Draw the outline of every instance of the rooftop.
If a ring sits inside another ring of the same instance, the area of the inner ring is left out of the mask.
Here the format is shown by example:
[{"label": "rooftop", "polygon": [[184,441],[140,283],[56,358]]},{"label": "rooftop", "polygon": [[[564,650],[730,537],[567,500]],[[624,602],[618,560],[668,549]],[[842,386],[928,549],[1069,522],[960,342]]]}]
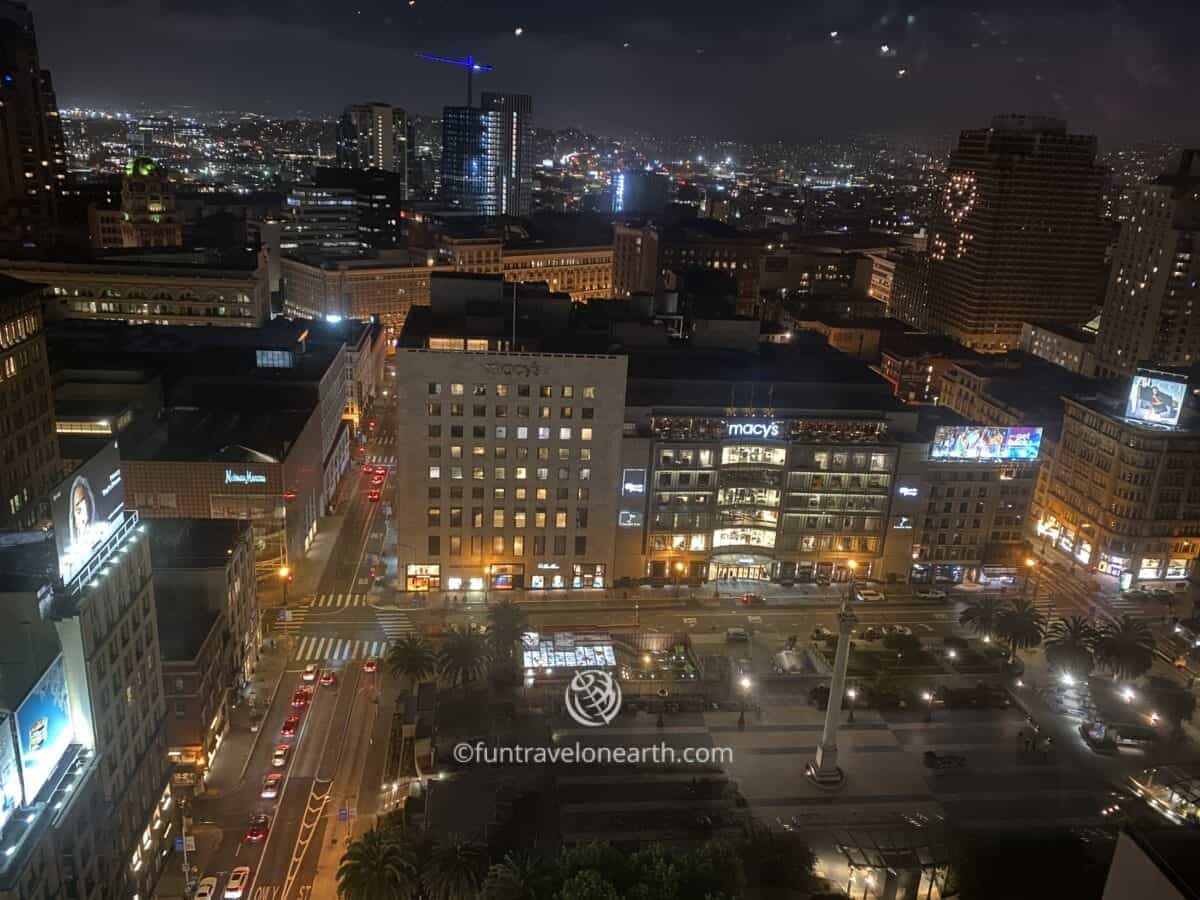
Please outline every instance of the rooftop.
[{"label": "rooftop", "polygon": [[1029,325],[1041,331],[1048,332],[1064,338],[1088,345],[1093,344],[1096,339],[1096,334],[1078,327],[1060,323],[1036,322],[1028,322]]},{"label": "rooftop", "polygon": [[45,286],[6,275],[0,273],[0,303],[8,303],[26,300],[30,295],[41,291]]},{"label": "rooftop", "polygon": [[313,410],[270,410],[261,408],[251,410],[175,408],[146,431],[139,431],[136,425],[127,432],[122,441],[122,457],[129,460],[190,461],[244,463],[270,463],[283,461],[313,414]]},{"label": "rooftop", "polygon": [[247,540],[251,527],[248,522],[240,520],[165,518],[155,518],[147,522],[150,541],[152,564],[155,571],[180,568],[224,568],[233,549],[240,541]]},{"label": "rooftop", "polygon": [[184,589],[162,586],[156,582],[155,595],[161,656],[164,663],[179,662],[190,662],[196,658],[215,625],[221,617],[218,612],[209,608],[203,592],[197,588]]}]

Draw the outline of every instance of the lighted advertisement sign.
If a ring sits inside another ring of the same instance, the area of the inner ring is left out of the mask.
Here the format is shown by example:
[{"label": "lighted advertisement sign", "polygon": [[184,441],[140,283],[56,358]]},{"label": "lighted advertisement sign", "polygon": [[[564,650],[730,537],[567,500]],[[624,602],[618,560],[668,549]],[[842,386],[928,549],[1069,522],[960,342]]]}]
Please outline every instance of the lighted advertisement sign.
[{"label": "lighted advertisement sign", "polygon": [[744,421],[740,422],[727,422],[727,437],[741,437],[771,439],[779,438],[781,434],[780,424],[776,421]]},{"label": "lighted advertisement sign", "polygon": [[32,802],[58,763],[73,737],[64,659],[60,655],[17,709],[15,719],[21,772],[25,796]]},{"label": "lighted advertisement sign", "polygon": [[12,815],[22,802],[22,789],[18,761],[13,733],[13,726],[11,718],[4,718],[0,723],[0,829],[3,829]]},{"label": "lighted advertisement sign", "polygon": [[998,461],[1025,461],[1036,460],[1039,455],[1042,433],[1041,427],[942,426],[937,428],[931,450],[931,459]]},{"label": "lighted advertisement sign", "polygon": [[1167,377],[1159,373],[1140,371],[1132,380],[1125,410],[1125,417],[1158,425],[1175,426],[1178,422],[1187,392],[1188,382]]},{"label": "lighted advertisement sign", "polygon": [[51,509],[61,576],[67,583],[91,557],[96,548],[113,533],[121,521],[125,503],[117,444],[115,439],[63,481],[51,494]]}]

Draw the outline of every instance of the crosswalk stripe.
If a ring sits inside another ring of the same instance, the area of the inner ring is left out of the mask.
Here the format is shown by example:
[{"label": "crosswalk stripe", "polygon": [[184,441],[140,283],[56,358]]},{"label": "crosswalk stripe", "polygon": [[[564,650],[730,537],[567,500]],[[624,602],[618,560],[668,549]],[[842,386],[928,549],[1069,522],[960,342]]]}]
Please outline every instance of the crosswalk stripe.
[{"label": "crosswalk stripe", "polygon": [[308,636],[304,636],[299,644],[297,652],[297,658],[301,659],[305,658],[306,649],[310,639]]}]

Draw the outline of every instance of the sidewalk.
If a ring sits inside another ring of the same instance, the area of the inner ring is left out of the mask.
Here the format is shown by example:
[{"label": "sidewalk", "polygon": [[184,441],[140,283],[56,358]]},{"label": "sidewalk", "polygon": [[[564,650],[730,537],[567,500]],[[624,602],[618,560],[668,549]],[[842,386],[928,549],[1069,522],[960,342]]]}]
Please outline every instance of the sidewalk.
[{"label": "sidewalk", "polygon": [[[221,844],[222,832],[220,828],[210,825],[197,825],[187,833],[195,839],[196,851],[188,853],[188,863],[196,877],[205,872],[209,860]],[[184,900],[192,895],[187,890],[182,863],[182,854],[173,853],[165,867],[154,890],[154,897],[158,900]]]}]

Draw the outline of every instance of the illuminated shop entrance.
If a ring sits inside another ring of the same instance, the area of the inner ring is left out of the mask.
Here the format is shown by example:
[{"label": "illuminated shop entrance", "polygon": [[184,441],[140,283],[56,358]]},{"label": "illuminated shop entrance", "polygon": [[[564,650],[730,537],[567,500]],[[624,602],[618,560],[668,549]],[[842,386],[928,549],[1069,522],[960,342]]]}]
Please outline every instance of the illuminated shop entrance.
[{"label": "illuminated shop entrance", "polygon": [[774,561],[768,557],[745,555],[734,557],[715,557],[710,564],[709,571],[709,578],[721,581],[743,580],[766,581],[771,578]]}]

